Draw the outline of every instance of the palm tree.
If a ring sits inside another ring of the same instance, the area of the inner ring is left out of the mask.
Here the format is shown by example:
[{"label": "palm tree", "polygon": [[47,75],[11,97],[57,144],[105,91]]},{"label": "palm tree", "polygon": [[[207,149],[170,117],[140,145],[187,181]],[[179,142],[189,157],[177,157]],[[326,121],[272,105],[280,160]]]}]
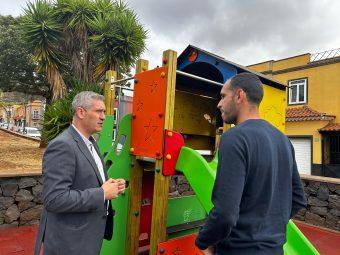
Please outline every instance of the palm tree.
[{"label": "palm tree", "polygon": [[45,0],[38,0],[34,3],[28,3],[27,7],[24,11],[23,23],[24,33],[32,48],[33,54],[32,60],[37,66],[37,72],[45,72],[52,89],[54,99],[64,96],[66,88],[61,72],[63,68],[64,57],[58,47],[59,44],[63,39],[62,29],[63,30],[62,24],[56,22],[54,11],[49,2]]},{"label": "palm tree", "polygon": [[63,24],[64,26],[63,30],[65,39],[63,47],[70,58],[71,67],[75,79],[88,82],[93,80],[93,60],[94,51],[89,46],[89,41],[88,39],[91,34],[91,30],[89,28],[89,23],[95,15],[94,2],[89,0],[56,0],[55,11],[57,16],[58,22]]},{"label": "palm tree", "polygon": [[133,64],[144,50],[147,32],[139,22],[136,13],[120,0],[37,0],[33,3],[29,3],[24,11],[23,23],[24,33],[33,50],[33,61],[41,72],[46,72],[48,80],[52,87],[54,99],[65,95],[66,89],[64,79],[68,77],[85,82],[89,82],[100,79],[107,70],[114,70],[120,73],[125,73]]},{"label": "palm tree", "polygon": [[97,79],[104,75],[107,70],[114,70],[119,73],[123,73],[131,67],[145,49],[145,40],[147,36],[147,32],[139,22],[136,13],[121,1],[117,2],[110,0],[97,0],[95,5],[96,11],[96,15],[93,20],[91,20],[89,24],[94,33],[90,38],[90,46],[96,50],[99,59],[95,69],[94,76]]}]

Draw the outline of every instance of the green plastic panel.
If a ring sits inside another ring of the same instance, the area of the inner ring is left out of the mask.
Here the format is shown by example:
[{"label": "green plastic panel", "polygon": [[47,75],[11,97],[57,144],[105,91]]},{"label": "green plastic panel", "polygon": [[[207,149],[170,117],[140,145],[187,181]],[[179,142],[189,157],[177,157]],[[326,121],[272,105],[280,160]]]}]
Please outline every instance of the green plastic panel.
[{"label": "green plastic panel", "polygon": [[217,152],[215,152],[213,160],[209,162],[208,163],[211,169],[216,172],[217,171],[218,159],[218,150],[215,151]]},{"label": "green plastic panel", "polygon": [[[110,165],[108,169],[108,176],[111,178],[122,178],[129,182],[130,178],[130,154],[131,132],[131,127],[132,117],[130,113],[121,119],[119,126],[118,134],[115,142],[111,149],[109,150],[107,155],[104,159],[105,164]],[[111,241],[104,240],[100,255],[125,254],[126,233],[128,209],[128,200],[129,188],[127,188],[124,194],[120,195],[119,198],[112,200],[112,207],[115,209],[116,213],[114,217],[114,222],[113,237]]]},{"label": "green plastic panel", "polygon": [[199,230],[199,228],[191,228],[193,229],[189,229],[173,233],[168,234],[168,239],[172,239],[182,237],[188,235],[197,234]]},{"label": "green plastic panel", "polygon": [[212,201],[211,203],[212,187],[213,187],[216,174],[216,171],[212,170],[209,164],[199,153],[192,149],[187,147],[182,147],[180,154],[178,158],[176,166],[176,170],[183,173],[189,182],[197,197],[203,206],[207,213],[209,212],[213,206]]},{"label": "green plastic panel", "polygon": [[284,254],[287,255],[319,255],[319,253],[309,241],[303,234],[300,230],[294,223],[291,219],[287,225],[287,241],[285,245],[284,246]]},{"label": "green plastic panel", "polygon": [[167,227],[179,225],[191,222],[205,219],[207,215],[204,209],[199,201],[196,196],[188,196],[172,198],[168,200],[167,223]]},{"label": "green plastic panel", "polygon": [[102,155],[106,155],[112,147],[113,136],[114,116],[110,115],[106,115],[100,135],[98,142],[98,147],[99,145],[100,152]]},{"label": "green plastic panel", "polygon": [[[194,150],[187,147],[182,147],[176,166],[176,170],[183,173],[189,182],[207,213],[212,209],[213,205],[211,201],[211,196],[214,183],[216,176],[217,156],[216,154],[212,162],[208,163],[206,161],[199,153]],[[287,225],[287,241],[284,247],[285,255],[319,255],[318,251],[313,246],[293,222],[291,219]]]}]

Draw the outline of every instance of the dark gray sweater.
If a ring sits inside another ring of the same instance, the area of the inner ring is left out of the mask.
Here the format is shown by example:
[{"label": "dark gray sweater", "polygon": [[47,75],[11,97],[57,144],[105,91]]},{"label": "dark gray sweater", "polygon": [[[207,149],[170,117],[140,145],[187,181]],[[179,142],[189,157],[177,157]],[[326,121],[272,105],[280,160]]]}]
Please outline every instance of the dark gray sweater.
[{"label": "dark gray sweater", "polygon": [[219,158],[216,178],[213,190],[212,199],[214,206],[196,240],[196,245],[201,249],[205,249],[209,246],[214,245],[219,255],[224,254],[270,255],[283,254],[283,245],[286,240],[286,225],[291,217],[301,208],[306,207],[306,200],[296,164],[293,147],[288,138],[272,125],[261,119],[252,119],[239,124],[222,135],[219,148]]}]

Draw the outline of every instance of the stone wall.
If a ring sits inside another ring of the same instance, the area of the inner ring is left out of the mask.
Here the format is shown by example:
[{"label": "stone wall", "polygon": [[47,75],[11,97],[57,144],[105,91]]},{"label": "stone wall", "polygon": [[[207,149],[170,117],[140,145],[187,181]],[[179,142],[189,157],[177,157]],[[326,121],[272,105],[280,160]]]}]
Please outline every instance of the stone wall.
[{"label": "stone wall", "polygon": [[[41,176],[34,176],[32,177],[12,177],[0,178],[0,228],[15,226],[28,225],[39,223],[39,219],[42,207],[42,180]],[[340,231],[340,179],[313,176],[301,175],[305,191],[308,201],[308,205],[306,209],[300,210],[295,219],[314,225],[329,228],[335,230]],[[180,196],[193,195],[194,193],[185,177],[181,175],[171,176],[169,193],[169,197],[176,197]]]},{"label": "stone wall", "polygon": [[[340,231],[340,179],[315,176],[301,175],[302,180],[308,202],[307,208],[300,210],[294,218],[295,219],[314,225],[329,228],[335,230]],[[175,197],[195,194],[194,193],[185,177],[180,175],[171,176],[169,195],[169,197]]]},{"label": "stone wall", "polygon": [[306,196],[308,201],[307,208],[299,211],[295,218],[296,219],[313,225],[320,226],[328,228],[335,230],[340,231],[340,179],[329,178],[325,177],[309,176],[302,176],[302,179]]},{"label": "stone wall", "polygon": [[0,228],[4,228],[9,227],[27,225],[38,224],[42,207],[42,180],[41,176],[33,176],[31,177],[12,177],[0,178]]},{"label": "stone wall", "polygon": [[171,176],[169,188],[169,198],[173,197],[184,196],[193,195],[195,194],[192,189],[184,175],[173,175],[175,176]]}]

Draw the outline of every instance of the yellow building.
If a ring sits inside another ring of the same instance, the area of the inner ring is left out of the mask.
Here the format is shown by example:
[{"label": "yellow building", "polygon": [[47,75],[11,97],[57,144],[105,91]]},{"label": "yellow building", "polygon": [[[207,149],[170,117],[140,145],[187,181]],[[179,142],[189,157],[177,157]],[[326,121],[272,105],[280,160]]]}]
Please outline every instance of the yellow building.
[{"label": "yellow building", "polygon": [[248,66],[251,69],[260,72],[276,80],[288,85],[287,98],[286,125],[286,133],[289,137],[294,145],[297,162],[300,173],[333,177],[340,177],[340,66],[340,49],[329,51],[314,54],[305,54],[284,59],[278,60],[273,60]]},{"label": "yellow building", "polygon": [[45,103],[39,100],[35,100],[32,102],[30,102],[26,104],[21,105],[17,105],[15,109],[14,121],[17,126],[22,126],[31,127],[42,128],[42,121],[45,107]]}]

